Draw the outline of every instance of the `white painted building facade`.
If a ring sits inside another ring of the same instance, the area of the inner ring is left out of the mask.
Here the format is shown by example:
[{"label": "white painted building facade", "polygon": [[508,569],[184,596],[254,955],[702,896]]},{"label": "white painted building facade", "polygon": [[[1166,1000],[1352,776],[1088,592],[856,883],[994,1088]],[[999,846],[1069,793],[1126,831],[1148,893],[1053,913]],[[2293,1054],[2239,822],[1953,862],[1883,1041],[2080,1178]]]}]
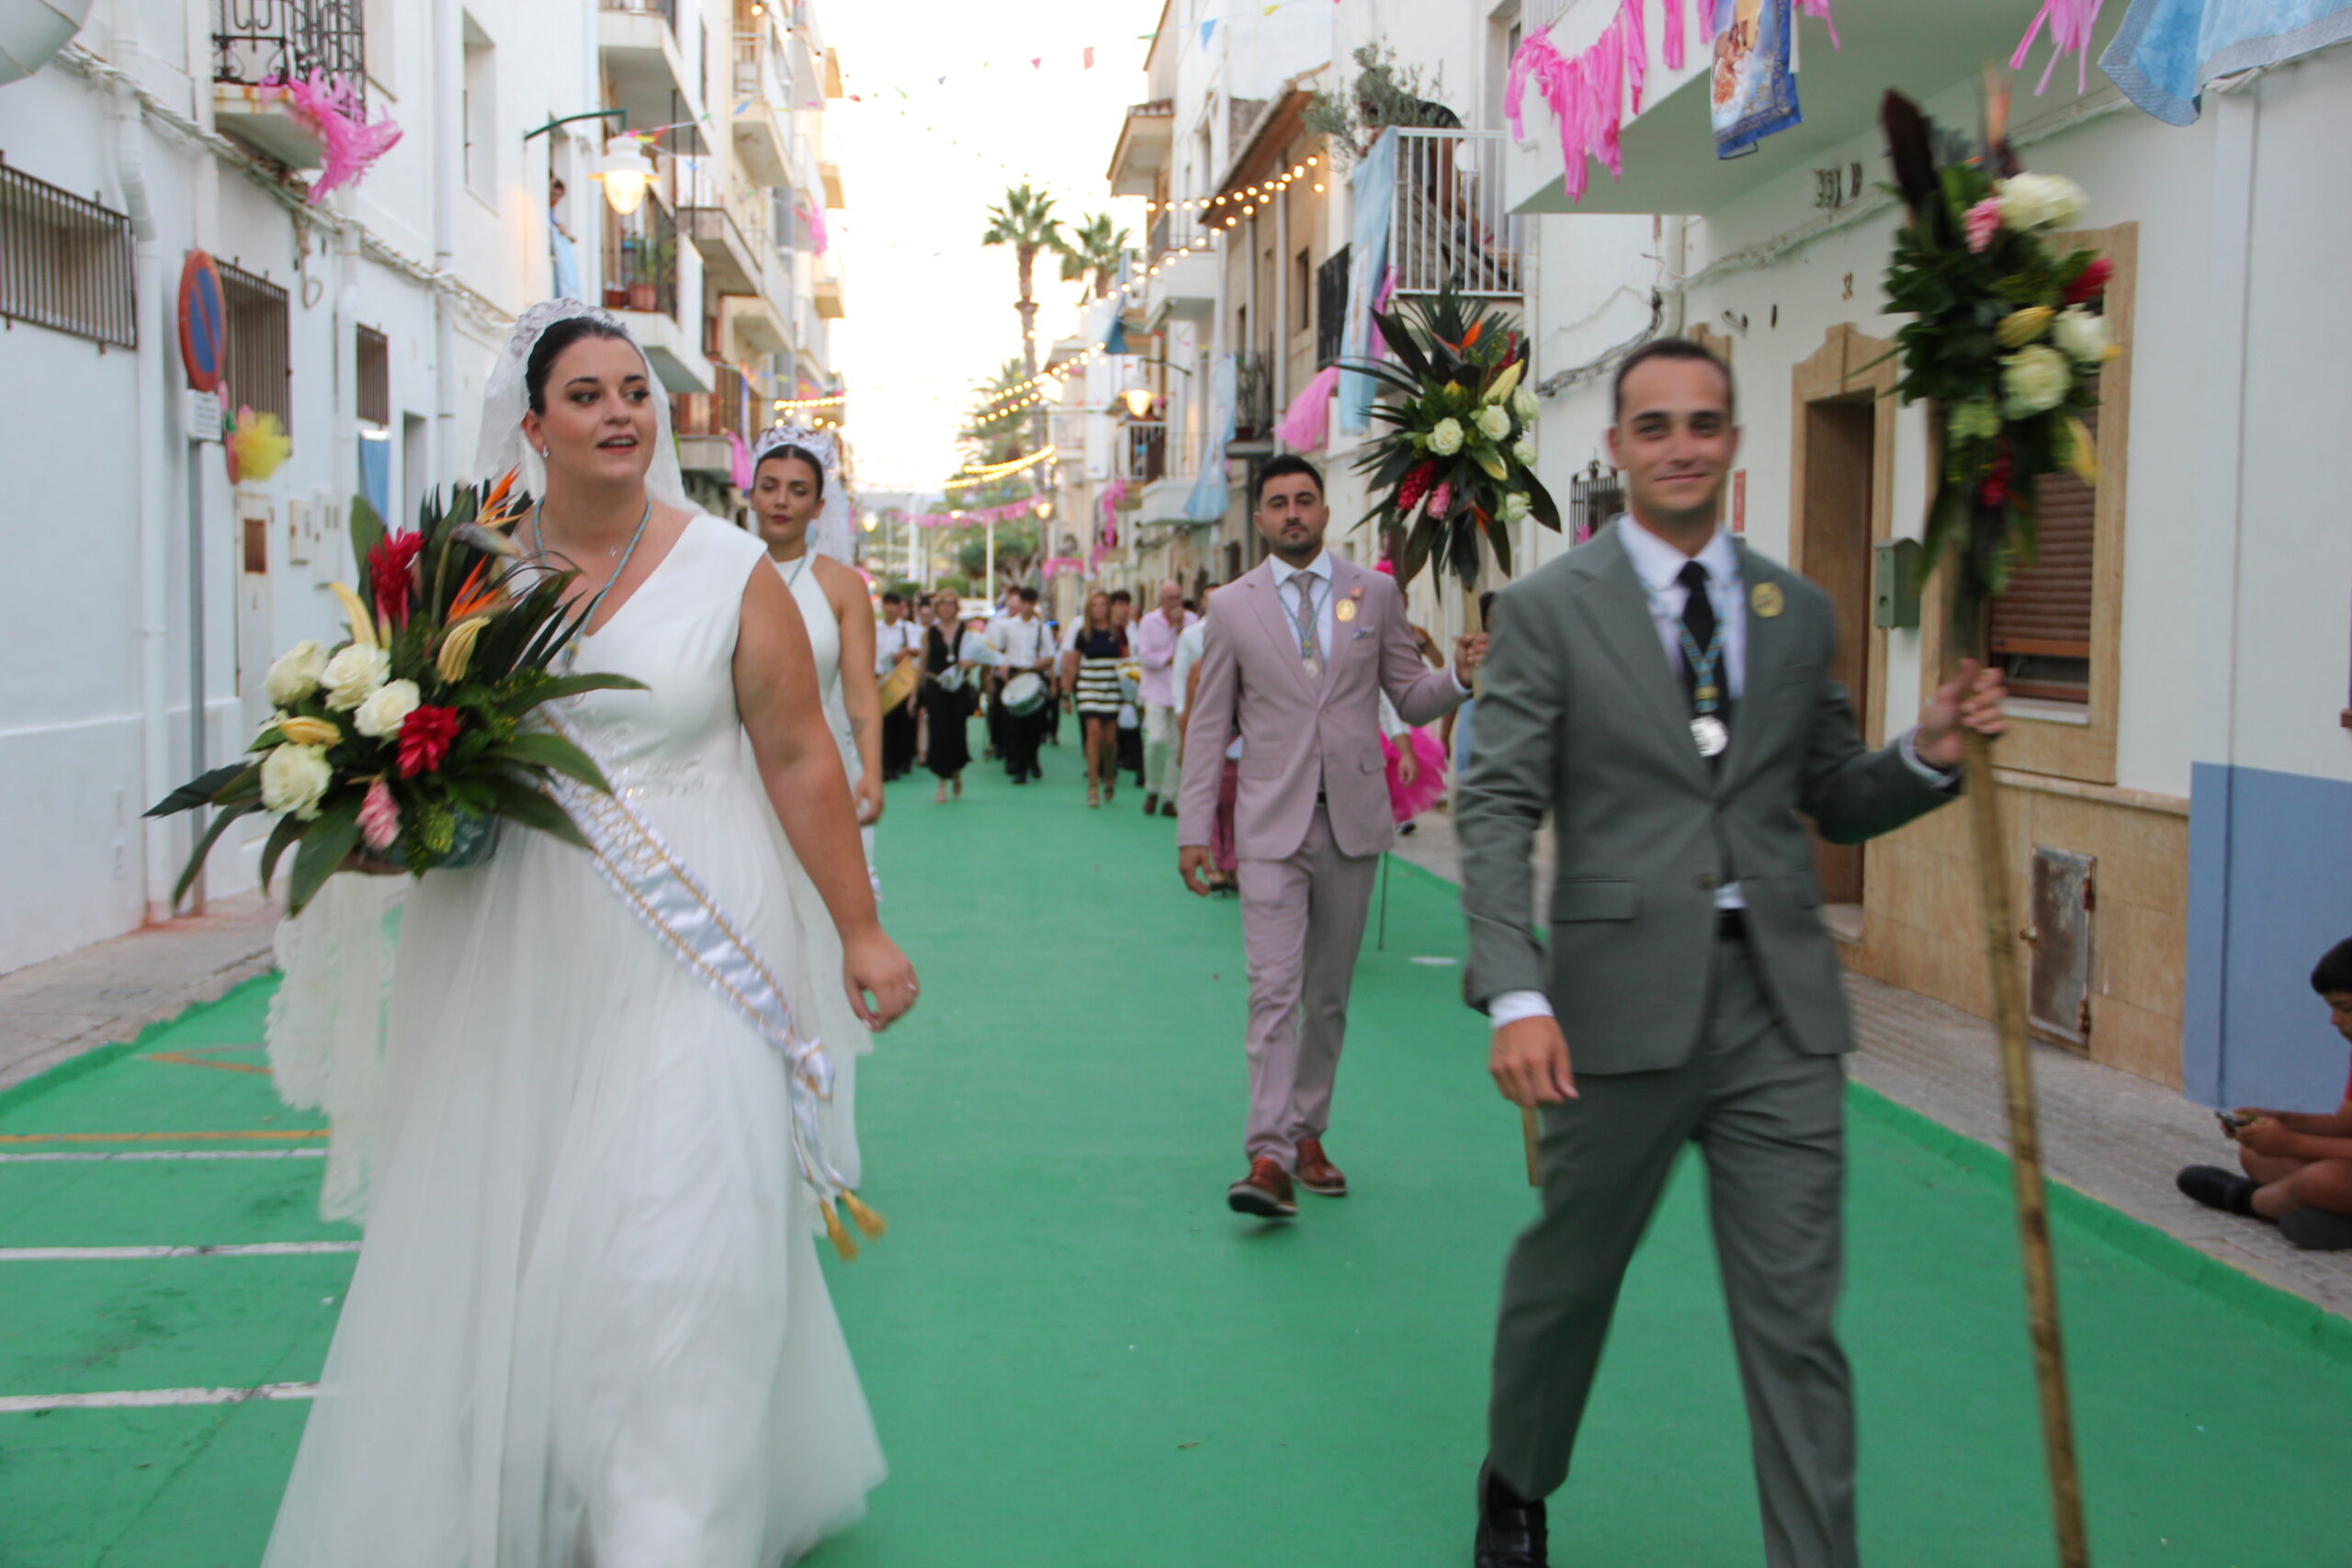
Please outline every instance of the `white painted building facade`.
[{"label": "white painted building facade", "polygon": [[[769,232],[746,280],[716,276],[691,212],[697,190],[796,188],[832,207],[815,125],[839,70],[820,46],[805,50],[808,97],[786,99],[734,68],[752,20],[781,40],[814,33],[802,8],[706,0],[100,0],[74,42],[28,78],[0,87],[0,216],[17,256],[39,256],[1,289],[0,369],[20,389],[9,426],[9,536],[21,567],[0,588],[11,675],[0,679],[0,812],[21,826],[0,850],[0,972],[164,918],[188,846],[187,818],[142,823],[141,811],[173,784],[237,754],[264,715],[258,682],[274,653],[303,637],[331,640],[338,622],[324,583],[353,575],[342,526],[349,496],[369,492],[394,520],[470,464],[483,379],[515,314],[556,288],[555,222],[574,239],[579,289],[626,310],[671,393],[708,398],[722,373],[739,374],[737,428],[764,423],[759,398],[792,395],[831,377],[826,321],[840,311],[839,267],[808,254],[805,231]],[[232,486],[218,444],[191,444],[175,301],[184,255],[199,247],[230,270],[232,398],[285,417],[293,454],[273,476]],[[316,147],[259,84],[288,65],[365,80],[367,117],[390,116],[403,136],[361,181],[311,205]],[[641,213],[670,225],[671,244],[639,251],[663,287],[632,297],[594,171],[610,125],[643,130],[676,122]],[[786,168],[743,175],[742,108],[773,102]],[[259,836],[216,849],[204,888],[214,897],[254,886]],[[718,331],[749,315],[783,322],[772,344]],[[613,107],[621,115],[539,130],[552,120]],[[714,505],[726,494],[705,453],[702,478]]]}]

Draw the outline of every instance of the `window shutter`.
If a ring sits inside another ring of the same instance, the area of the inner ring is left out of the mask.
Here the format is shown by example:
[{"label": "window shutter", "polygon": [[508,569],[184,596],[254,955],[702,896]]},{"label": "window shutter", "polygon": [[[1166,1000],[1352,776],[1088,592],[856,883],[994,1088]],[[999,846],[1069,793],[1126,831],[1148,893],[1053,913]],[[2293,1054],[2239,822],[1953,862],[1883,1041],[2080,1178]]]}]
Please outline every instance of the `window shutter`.
[{"label": "window shutter", "polygon": [[[2034,565],[2013,573],[2008,590],[1990,602],[1989,648],[1996,659],[2024,656],[2080,660],[2089,659],[2093,607],[2096,489],[2069,473],[2041,476],[2037,481],[2039,553]],[[2096,437],[2098,420],[2095,410],[2085,415],[2085,423]]]}]

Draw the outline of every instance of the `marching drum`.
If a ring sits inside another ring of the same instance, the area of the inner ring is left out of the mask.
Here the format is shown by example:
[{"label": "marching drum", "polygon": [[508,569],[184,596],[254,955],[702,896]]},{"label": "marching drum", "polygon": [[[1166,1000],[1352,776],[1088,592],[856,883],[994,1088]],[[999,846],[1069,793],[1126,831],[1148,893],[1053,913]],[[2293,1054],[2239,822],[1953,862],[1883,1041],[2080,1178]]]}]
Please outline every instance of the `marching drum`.
[{"label": "marching drum", "polygon": [[1042,706],[1046,695],[1046,682],[1035,671],[1023,671],[1013,676],[1006,682],[1002,690],[1002,699],[1006,711],[1016,716],[1026,716]]}]

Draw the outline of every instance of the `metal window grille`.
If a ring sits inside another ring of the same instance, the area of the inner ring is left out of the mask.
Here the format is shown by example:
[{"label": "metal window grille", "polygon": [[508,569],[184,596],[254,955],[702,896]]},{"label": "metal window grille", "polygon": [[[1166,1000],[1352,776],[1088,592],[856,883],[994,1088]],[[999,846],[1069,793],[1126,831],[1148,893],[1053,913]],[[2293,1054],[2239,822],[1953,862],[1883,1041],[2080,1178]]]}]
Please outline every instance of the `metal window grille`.
[{"label": "metal window grille", "polygon": [[1573,478],[1570,494],[1571,542],[1580,544],[1589,539],[1599,527],[1624,510],[1624,495],[1622,479],[1612,471],[1604,475],[1596,458],[1584,473]]},{"label": "metal window grille", "polygon": [[231,405],[276,414],[290,434],[292,431],[288,297],[286,290],[233,265],[219,265],[228,321],[227,389]]},{"label": "metal window grille", "polygon": [[1502,131],[1392,127],[1386,133],[1398,139],[1396,188],[1391,210],[1390,258],[1398,274],[1397,291],[1403,294],[1435,293],[1452,277],[1464,295],[1512,299],[1521,295],[1521,219],[1507,209],[1502,168],[1505,142]]},{"label": "metal window grille", "polygon": [[137,332],[131,230],[128,217],[0,163],[0,318],[28,322],[109,344],[136,347]]},{"label": "metal window grille", "polygon": [[215,28],[212,35],[215,82],[254,85],[317,74],[344,80],[365,105],[365,29],[361,0],[213,0]]},{"label": "metal window grille", "polygon": [[386,427],[390,424],[390,400],[388,339],[383,333],[363,324],[356,328],[355,360],[356,374],[356,413],[361,421]]},{"label": "metal window grille", "polygon": [[1343,353],[1350,276],[1351,247],[1344,245],[1325,260],[1317,273],[1317,366],[1319,370],[1337,362]]}]

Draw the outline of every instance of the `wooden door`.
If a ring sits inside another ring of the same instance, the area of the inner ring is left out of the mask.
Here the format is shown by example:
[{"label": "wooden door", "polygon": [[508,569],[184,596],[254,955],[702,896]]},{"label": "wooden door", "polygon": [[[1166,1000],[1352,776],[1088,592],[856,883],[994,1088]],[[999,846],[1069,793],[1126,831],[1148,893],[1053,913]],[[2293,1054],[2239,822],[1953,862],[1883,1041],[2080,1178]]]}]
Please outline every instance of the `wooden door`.
[{"label": "wooden door", "polygon": [[[1794,520],[1799,570],[1831,596],[1838,628],[1831,675],[1848,689],[1859,724],[1873,708],[1870,684],[1871,498],[1875,457],[1876,410],[1867,396],[1804,401],[1804,465],[1800,516]],[[1863,847],[1835,844],[1815,839],[1815,860],[1825,905],[1860,906],[1863,898]]]}]

